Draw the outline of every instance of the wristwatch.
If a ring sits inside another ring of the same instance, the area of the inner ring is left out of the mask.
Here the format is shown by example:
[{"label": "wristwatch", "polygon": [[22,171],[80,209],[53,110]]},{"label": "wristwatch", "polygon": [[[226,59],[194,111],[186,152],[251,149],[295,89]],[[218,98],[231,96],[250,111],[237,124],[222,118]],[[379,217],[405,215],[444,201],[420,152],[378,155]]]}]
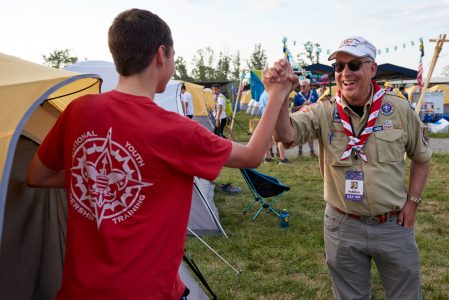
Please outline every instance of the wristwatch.
[{"label": "wristwatch", "polygon": [[414,195],[408,195],[408,199],[415,203],[417,207],[418,206],[419,206],[422,200],[421,198],[413,196]]}]

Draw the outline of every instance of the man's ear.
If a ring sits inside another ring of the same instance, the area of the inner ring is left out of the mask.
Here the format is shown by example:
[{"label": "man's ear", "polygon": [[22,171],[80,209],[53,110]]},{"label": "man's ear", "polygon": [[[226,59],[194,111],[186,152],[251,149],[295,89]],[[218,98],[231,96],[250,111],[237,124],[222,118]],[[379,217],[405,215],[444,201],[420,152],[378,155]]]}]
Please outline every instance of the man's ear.
[{"label": "man's ear", "polygon": [[166,63],[165,62],[167,58],[165,52],[166,54],[166,47],[163,45],[161,45],[157,50],[156,55],[157,63],[158,65],[162,65]]},{"label": "man's ear", "polygon": [[377,65],[378,67],[377,63],[374,62],[371,66],[371,78],[374,78],[376,76],[377,70]]}]

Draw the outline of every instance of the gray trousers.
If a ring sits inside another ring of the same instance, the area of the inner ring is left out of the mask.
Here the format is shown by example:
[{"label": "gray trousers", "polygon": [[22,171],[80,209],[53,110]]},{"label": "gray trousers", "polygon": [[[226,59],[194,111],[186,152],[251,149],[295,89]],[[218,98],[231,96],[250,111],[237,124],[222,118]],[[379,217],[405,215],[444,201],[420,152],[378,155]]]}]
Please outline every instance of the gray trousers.
[{"label": "gray trousers", "polygon": [[333,293],[335,299],[371,299],[371,262],[374,261],[378,270],[387,299],[422,299],[419,265],[419,255],[413,228],[407,228],[397,224],[397,217],[393,217],[385,223],[369,225],[336,211],[333,207],[327,203],[324,216],[324,237],[326,257],[326,262],[333,281]]}]

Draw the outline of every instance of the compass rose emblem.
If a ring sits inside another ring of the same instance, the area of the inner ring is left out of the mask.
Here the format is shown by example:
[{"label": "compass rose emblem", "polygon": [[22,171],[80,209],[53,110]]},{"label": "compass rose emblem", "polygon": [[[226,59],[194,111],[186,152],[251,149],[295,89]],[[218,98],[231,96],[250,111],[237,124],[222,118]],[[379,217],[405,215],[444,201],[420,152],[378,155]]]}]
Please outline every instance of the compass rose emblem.
[{"label": "compass rose emblem", "polygon": [[112,219],[124,214],[133,207],[140,195],[142,188],[147,187],[153,183],[143,182],[139,166],[131,153],[124,147],[118,143],[112,140],[112,129],[111,127],[105,137],[95,137],[86,139],[74,152],[73,156],[71,172],[72,176],[71,187],[71,193],[76,202],[89,212],[96,221],[98,229],[102,222],[107,219]]}]

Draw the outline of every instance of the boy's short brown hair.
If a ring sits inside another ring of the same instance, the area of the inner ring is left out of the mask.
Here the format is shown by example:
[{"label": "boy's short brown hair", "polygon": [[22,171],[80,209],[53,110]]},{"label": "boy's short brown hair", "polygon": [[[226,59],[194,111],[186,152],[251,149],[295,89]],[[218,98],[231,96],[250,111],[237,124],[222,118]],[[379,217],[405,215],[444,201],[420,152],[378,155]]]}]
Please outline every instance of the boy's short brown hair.
[{"label": "boy's short brown hair", "polygon": [[114,20],[109,29],[108,36],[108,43],[118,73],[124,76],[128,76],[142,72],[151,62],[158,48],[163,44],[166,48],[167,58],[170,52],[170,48],[174,46],[170,28],[160,17],[146,10],[134,9],[130,9],[119,14]]}]

